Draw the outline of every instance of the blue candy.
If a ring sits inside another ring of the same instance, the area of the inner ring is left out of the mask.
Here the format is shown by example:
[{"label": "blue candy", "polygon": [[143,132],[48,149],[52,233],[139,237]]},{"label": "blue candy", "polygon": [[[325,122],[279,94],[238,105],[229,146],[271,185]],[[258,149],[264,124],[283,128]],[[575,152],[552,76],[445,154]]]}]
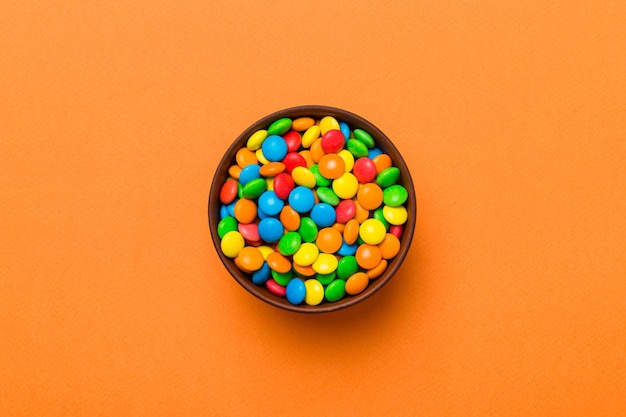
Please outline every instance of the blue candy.
[{"label": "blue candy", "polygon": [[262,152],[265,157],[268,161],[275,162],[283,161],[282,160],[286,155],[288,151],[288,147],[286,141],[282,137],[275,135],[271,135],[266,138],[263,142],[262,147]]},{"label": "blue candy", "polygon": [[346,141],[350,138],[350,127],[345,122],[341,122],[339,123],[340,127],[340,130],[342,133]]},{"label": "blue candy", "polygon": [[315,205],[311,211],[310,218],[315,222],[317,226],[322,228],[331,226],[335,223],[336,219],[336,213],[334,208],[330,205],[326,203],[320,203]]},{"label": "blue candy", "polygon": [[355,254],[357,250],[358,246],[358,244],[354,243],[356,244],[349,245],[344,241],[342,241],[342,245],[341,246],[337,252],[338,255],[343,256],[350,256]]},{"label": "blue candy", "polygon": [[259,172],[260,170],[260,166],[256,164],[252,164],[244,167],[241,171],[239,179],[239,183],[242,185],[246,185],[250,181],[257,178],[260,178],[261,176]]},{"label": "blue candy", "polygon": [[382,154],[382,150],[378,148],[374,147],[376,148],[369,149],[368,152],[368,158],[371,159],[381,154]]},{"label": "blue candy", "polygon": [[252,273],[252,279],[253,283],[258,284],[256,285],[262,284],[270,278],[271,274],[271,270],[266,262],[264,262],[261,268],[258,270]]},{"label": "blue candy", "polygon": [[284,201],[278,197],[274,191],[269,190],[262,193],[258,200],[258,208],[264,213],[270,216],[274,216],[280,213],[284,206]]},{"label": "blue candy", "polygon": [[228,216],[230,216],[230,214],[226,205],[221,205],[220,210],[220,219],[222,219]]},{"label": "blue candy", "polygon": [[303,302],[306,295],[306,288],[304,283],[301,279],[295,278],[290,280],[286,287],[286,297],[288,301],[292,304],[297,305]]},{"label": "blue candy", "polygon": [[230,216],[235,217],[234,210],[235,203],[239,200],[238,199],[234,199],[236,200],[226,206],[229,214]]},{"label": "blue candy", "polygon": [[261,238],[267,242],[271,243],[279,241],[282,236],[284,232],[284,228],[282,224],[278,219],[272,217],[268,217],[261,220],[258,225],[258,231]]},{"label": "blue candy", "polygon": [[298,186],[291,191],[288,198],[289,204],[296,212],[301,213],[305,213],[311,210],[315,203],[315,198],[313,192],[308,188],[304,186]]}]

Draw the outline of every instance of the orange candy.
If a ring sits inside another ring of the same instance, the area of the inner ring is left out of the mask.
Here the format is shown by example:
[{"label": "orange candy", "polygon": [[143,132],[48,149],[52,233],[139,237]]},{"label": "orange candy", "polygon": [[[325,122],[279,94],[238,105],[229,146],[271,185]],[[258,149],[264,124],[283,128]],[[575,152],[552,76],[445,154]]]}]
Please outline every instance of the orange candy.
[{"label": "orange candy", "polygon": [[316,273],[314,269],[313,269],[311,265],[306,266],[302,266],[294,262],[293,264],[293,268],[296,273],[301,276],[308,277],[314,276]]},{"label": "orange candy", "polygon": [[320,230],[316,240],[316,244],[321,252],[326,253],[334,253],[338,251],[342,244],[342,237],[340,232],[335,229],[331,227],[327,227]]},{"label": "orange candy", "polygon": [[328,179],[337,179],[345,173],[345,163],[343,159],[339,155],[335,154],[326,154],[321,157],[318,164],[319,173],[324,177]]},{"label": "orange candy", "polygon": [[336,223],[331,226],[331,227],[336,230],[342,235],[345,229],[345,224],[340,223]]},{"label": "orange candy", "polygon": [[229,167],[228,172],[230,176],[236,179],[239,179],[241,171],[241,167],[240,167],[237,165],[231,165],[233,166]]},{"label": "orange candy", "polygon": [[373,183],[367,183],[361,185],[357,194],[357,200],[361,207],[367,210],[373,210],[377,208],[382,204],[383,200],[383,191],[377,184]]},{"label": "orange candy", "polygon": [[371,269],[376,267],[380,263],[382,259],[382,255],[380,249],[376,246],[371,245],[367,244],[363,244],[358,247],[355,255],[358,265],[365,269]]},{"label": "orange candy", "polygon": [[305,159],[307,168],[309,168],[315,164],[315,162],[312,157],[311,152],[310,150],[303,150],[298,153]]},{"label": "orange candy", "polygon": [[322,149],[321,142],[321,138],[318,138],[312,143],[310,148],[311,156],[314,162],[318,163],[325,154],[324,150]]},{"label": "orange candy", "polygon": [[300,215],[292,207],[288,206],[284,206],[280,213],[279,217],[281,222],[287,231],[297,231],[300,225]]},{"label": "orange candy", "polygon": [[301,118],[294,119],[292,122],[292,129],[298,131],[305,131],[309,128],[313,126],[315,124],[315,120],[313,118],[307,117],[299,117]]},{"label": "orange candy", "polygon": [[372,161],[373,161],[376,167],[377,174],[378,174],[383,171],[383,170],[392,166],[392,161],[389,155],[385,154],[380,154],[375,157],[374,157]]},{"label": "orange candy", "polygon": [[357,272],[351,276],[346,280],[345,289],[346,293],[354,295],[361,293],[367,286],[369,282],[369,277],[363,272]]},{"label": "orange candy", "polygon": [[256,219],[257,215],[257,207],[255,203],[251,200],[244,198],[242,198],[235,203],[234,210],[234,214],[236,219],[241,223],[247,224],[252,222]]},{"label": "orange candy", "polygon": [[273,177],[281,173],[285,170],[285,165],[280,162],[270,162],[260,167],[259,174],[265,177]]},{"label": "orange candy", "polygon": [[346,223],[343,234],[344,239],[347,245],[351,245],[355,243],[358,239],[360,226],[358,221],[355,219],[351,219]]},{"label": "orange candy", "polygon": [[244,168],[245,166],[258,163],[258,160],[254,152],[246,148],[242,148],[237,151],[235,158],[238,166]]},{"label": "orange candy", "polygon": [[399,240],[394,234],[387,233],[384,239],[378,246],[380,250],[383,259],[390,259],[395,257],[399,253],[401,245]]},{"label": "orange candy", "polygon": [[235,259],[235,263],[243,270],[249,272],[257,271],[259,269],[263,266],[264,260],[261,251],[255,247],[250,246],[246,246],[240,251],[238,255]]},{"label": "orange candy", "polygon": [[373,279],[378,278],[384,272],[387,267],[387,262],[384,258],[377,266],[367,271],[366,272],[366,276],[367,274],[368,278]]},{"label": "orange candy", "polygon": [[355,201],[356,212],[354,217],[358,222],[359,224],[362,223],[369,218],[369,210],[366,209],[362,207],[357,198],[357,201]]},{"label": "orange candy", "polygon": [[268,266],[273,270],[279,273],[286,273],[290,271],[292,265],[289,259],[284,256],[278,252],[273,252],[267,255],[267,260]]}]

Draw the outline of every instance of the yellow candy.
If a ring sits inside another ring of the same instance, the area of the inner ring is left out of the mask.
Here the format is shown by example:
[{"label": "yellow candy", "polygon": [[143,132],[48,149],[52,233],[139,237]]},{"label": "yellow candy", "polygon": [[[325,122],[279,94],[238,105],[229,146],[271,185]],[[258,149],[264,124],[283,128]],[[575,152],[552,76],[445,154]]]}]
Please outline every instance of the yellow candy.
[{"label": "yellow candy", "polygon": [[257,131],[251,135],[247,142],[247,148],[252,151],[254,151],[258,150],[261,146],[266,137],[267,137],[268,133],[266,130],[259,130]]},{"label": "yellow candy", "polygon": [[359,234],[365,243],[372,245],[377,245],[381,243],[384,239],[386,235],[386,228],[382,222],[373,218],[371,218],[364,221],[360,226],[359,230]]},{"label": "yellow candy", "polygon": [[339,130],[340,128],[339,122],[333,117],[331,116],[327,116],[323,118],[322,118],[320,122],[320,126],[321,134],[324,135],[327,131],[332,130]]},{"label": "yellow candy", "polygon": [[319,249],[315,244],[311,243],[303,243],[298,250],[293,256],[293,262],[301,266],[308,266],[313,264],[317,260],[319,253]]},{"label": "yellow candy", "polygon": [[344,160],[345,168],[345,172],[351,172],[354,166],[355,160],[353,155],[346,149],[344,149],[337,153],[338,157],[339,156]]},{"label": "yellow candy", "polygon": [[336,195],[342,199],[350,199],[357,194],[359,184],[357,179],[351,172],[347,172],[332,182],[332,188]]},{"label": "yellow candy", "polygon": [[314,174],[310,170],[306,168],[301,166],[297,166],[292,170],[291,175],[295,183],[299,185],[304,186],[313,189],[316,185],[316,179]]},{"label": "yellow candy", "polygon": [[309,279],[304,282],[306,291],[305,300],[304,298],[305,303],[312,306],[317,305],[321,303],[324,297],[324,289],[322,285],[318,280],[314,279]]},{"label": "yellow candy", "polygon": [[243,236],[237,231],[230,231],[224,235],[221,241],[221,249],[224,255],[230,258],[235,258],[244,247],[245,243]]},{"label": "yellow candy", "polygon": [[302,147],[308,149],[314,141],[320,137],[320,127],[316,125],[313,126],[306,130],[302,137]]},{"label": "yellow candy", "polygon": [[331,254],[322,253],[318,255],[316,261],[312,265],[313,269],[320,274],[327,274],[331,273],[336,270],[338,265],[338,261],[336,257]]},{"label": "yellow candy", "polygon": [[393,225],[402,225],[407,221],[408,215],[406,208],[402,206],[396,207],[385,206],[383,208],[383,216],[387,222]]},{"label": "yellow candy", "polygon": [[256,248],[261,252],[262,256],[263,254],[263,259],[266,260],[268,255],[274,251],[271,247],[263,245]]},{"label": "yellow candy", "polygon": [[255,153],[258,160],[260,162],[264,165],[268,164],[270,162],[263,154],[261,149],[257,149]]},{"label": "yellow candy", "polygon": [[274,178],[272,177],[266,179],[267,186],[267,190],[274,190],[273,186],[274,184]]}]

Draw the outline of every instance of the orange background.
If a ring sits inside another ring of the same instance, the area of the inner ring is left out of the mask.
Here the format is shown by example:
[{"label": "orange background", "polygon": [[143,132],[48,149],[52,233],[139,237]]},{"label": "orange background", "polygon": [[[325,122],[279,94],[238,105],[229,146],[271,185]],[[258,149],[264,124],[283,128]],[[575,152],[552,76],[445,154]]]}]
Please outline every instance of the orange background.
[{"label": "orange background", "polygon": [[[408,1],[387,5],[379,1],[9,1],[0,4],[0,270],[0,416],[168,416],[335,415],[400,416],[624,416],[626,409],[626,5],[623,1]],[[221,154],[243,129],[269,112],[299,104],[324,104],[344,108],[366,117],[391,137],[406,158],[417,186],[418,219],[410,257],[390,284],[365,303],[334,315],[295,315],[264,304],[240,288],[221,266],[209,236],[206,208],[209,184]]]}]

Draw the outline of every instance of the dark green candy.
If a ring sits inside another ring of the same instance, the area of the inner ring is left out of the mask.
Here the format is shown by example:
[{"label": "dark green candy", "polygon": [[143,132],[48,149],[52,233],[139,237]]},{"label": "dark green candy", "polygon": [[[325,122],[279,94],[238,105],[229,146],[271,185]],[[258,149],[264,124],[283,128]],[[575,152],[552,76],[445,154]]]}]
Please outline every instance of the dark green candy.
[{"label": "dark green candy", "polygon": [[238,231],[238,222],[233,216],[227,216],[219,221],[217,229],[219,238],[223,238],[225,234],[231,231]]},{"label": "dark green candy", "polygon": [[341,200],[339,198],[331,188],[325,187],[319,187],[317,190],[317,195],[320,201],[328,204],[332,206],[337,206]]},{"label": "dark green candy", "polygon": [[334,280],[326,287],[325,292],[325,296],[326,300],[330,302],[334,302],[338,301],[344,297],[346,292],[345,291],[345,280]]},{"label": "dark green candy", "polygon": [[389,223],[387,221],[384,216],[383,211],[383,207],[379,207],[374,211],[373,218],[379,220],[384,225],[386,230],[388,231],[390,227]]},{"label": "dark green candy", "polygon": [[238,197],[239,199],[243,198],[243,186],[242,184],[238,182],[237,184],[238,190]]},{"label": "dark green candy", "polygon": [[283,235],[279,241],[278,245],[278,249],[281,254],[288,256],[295,254],[298,249],[300,248],[301,244],[301,236],[296,232],[288,232]]},{"label": "dark green candy", "polygon": [[354,132],[354,137],[361,142],[366,145],[366,147],[370,149],[374,147],[375,146],[375,142],[373,138],[367,131],[360,129],[354,129],[353,134]]},{"label": "dark green candy", "polygon": [[286,286],[293,277],[293,274],[291,270],[285,273],[280,273],[273,270],[271,270],[272,277],[278,284],[282,286]]},{"label": "dark green candy", "polygon": [[376,178],[376,182],[381,188],[385,188],[392,185],[396,183],[399,178],[400,174],[400,170],[396,167],[389,167],[380,172]]},{"label": "dark green candy", "polygon": [[334,270],[333,272],[326,274],[316,274],[315,277],[322,285],[327,285],[331,282],[336,278],[336,273]]},{"label": "dark green candy", "polygon": [[384,189],[383,194],[383,201],[385,205],[392,207],[397,207],[402,205],[408,198],[408,192],[403,186],[395,184],[397,185],[392,185]]},{"label": "dark green candy", "polygon": [[344,256],[339,260],[337,270],[337,276],[342,280],[346,280],[352,275],[358,271],[359,267],[357,262],[355,256]]},{"label": "dark green candy", "polygon": [[349,139],[346,144],[348,151],[356,158],[368,156],[368,148],[364,143],[359,140],[355,139]]},{"label": "dark green candy", "polygon": [[310,217],[303,217],[300,222],[300,226],[297,233],[301,236],[301,240],[304,242],[310,243],[315,241],[317,237],[318,231],[317,225],[315,223]]},{"label": "dark green candy", "polygon": [[267,181],[263,178],[257,178],[248,182],[243,188],[243,197],[250,199],[255,199],[259,197],[267,189]]},{"label": "dark green candy", "polygon": [[313,164],[309,169],[314,175],[316,181],[316,185],[319,187],[326,187],[330,185],[331,185],[332,181],[331,180],[324,177],[319,173],[319,168],[317,164]]},{"label": "dark green candy", "polygon": [[290,129],[292,124],[292,120],[288,118],[282,118],[275,121],[269,126],[268,130],[268,135],[281,135],[285,133]]}]

